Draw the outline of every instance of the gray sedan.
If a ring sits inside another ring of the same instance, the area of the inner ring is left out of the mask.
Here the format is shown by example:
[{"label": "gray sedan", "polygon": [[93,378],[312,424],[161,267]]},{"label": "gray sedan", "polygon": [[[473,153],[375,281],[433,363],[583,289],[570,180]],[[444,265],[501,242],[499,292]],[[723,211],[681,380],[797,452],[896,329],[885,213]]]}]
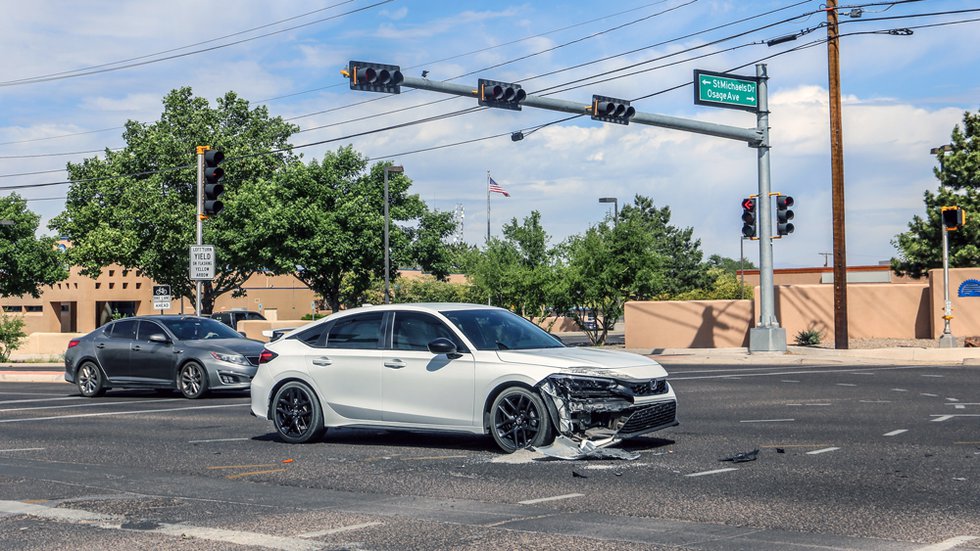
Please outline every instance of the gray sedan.
[{"label": "gray sedan", "polygon": [[211,390],[248,390],[256,371],[263,343],[246,338],[218,321],[194,316],[156,315],[115,320],[84,336],[70,341],[65,354],[65,381],[76,384],[83,397],[99,396],[111,388],[177,389],[188,399],[200,398]]}]

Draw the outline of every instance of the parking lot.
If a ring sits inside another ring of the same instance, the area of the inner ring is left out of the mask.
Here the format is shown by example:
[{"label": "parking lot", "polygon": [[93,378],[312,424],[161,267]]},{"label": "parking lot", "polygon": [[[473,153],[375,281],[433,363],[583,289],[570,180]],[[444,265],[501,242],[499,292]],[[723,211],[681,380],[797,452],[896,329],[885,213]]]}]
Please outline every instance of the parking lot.
[{"label": "parking lot", "polygon": [[[793,367],[677,366],[669,369],[678,396],[680,426],[622,445],[641,454],[638,460],[549,461],[534,453],[499,454],[490,439],[470,435],[349,429],[331,431],[322,443],[293,446],[276,441],[270,422],[248,415],[248,394],[218,395],[195,401],[148,392],[112,391],[102,398],[84,399],[68,384],[3,384],[0,395],[0,526],[5,548],[40,549],[66,545],[92,548],[165,546],[169,548],[392,549],[568,548],[578,549],[980,549],[980,395],[976,367],[876,366]],[[755,461],[731,462],[720,459],[759,449]]]}]

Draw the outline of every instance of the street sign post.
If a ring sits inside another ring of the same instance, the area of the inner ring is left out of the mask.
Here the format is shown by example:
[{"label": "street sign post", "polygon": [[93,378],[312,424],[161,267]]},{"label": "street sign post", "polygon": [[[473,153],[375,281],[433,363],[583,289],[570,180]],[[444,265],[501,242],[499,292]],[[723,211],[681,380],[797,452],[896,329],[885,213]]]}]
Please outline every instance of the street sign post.
[{"label": "street sign post", "polygon": [[705,71],[695,69],[694,74],[695,85],[694,90],[694,104],[751,111],[758,112],[759,99],[757,78],[724,73]]},{"label": "street sign post", "polygon": [[214,279],[215,273],[215,260],[214,247],[211,245],[192,245],[190,248],[190,279],[200,281],[209,281]]}]

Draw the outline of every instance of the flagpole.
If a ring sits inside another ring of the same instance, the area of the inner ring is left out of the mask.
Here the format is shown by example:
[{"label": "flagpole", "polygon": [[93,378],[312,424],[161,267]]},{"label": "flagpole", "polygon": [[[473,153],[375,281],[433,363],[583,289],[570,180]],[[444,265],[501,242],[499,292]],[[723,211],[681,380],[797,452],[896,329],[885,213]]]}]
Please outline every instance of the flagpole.
[{"label": "flagpole", "polygon": [[487,174],[487,235],[487,243],[489,246],[490,234],[490,176],[490,172],[488,169]]}]

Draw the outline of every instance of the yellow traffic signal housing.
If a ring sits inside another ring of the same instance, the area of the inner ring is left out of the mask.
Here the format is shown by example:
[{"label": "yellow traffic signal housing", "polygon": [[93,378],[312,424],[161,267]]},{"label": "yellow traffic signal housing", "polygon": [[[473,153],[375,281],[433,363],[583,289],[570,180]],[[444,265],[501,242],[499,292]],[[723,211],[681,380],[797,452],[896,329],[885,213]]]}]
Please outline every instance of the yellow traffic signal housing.
[{"label": "yellow traffic signal housing", "polygon": [[965,224],[966,211],[957,206],[941,206],[941,217],[943,225],[947,231],[955,231]]}]

